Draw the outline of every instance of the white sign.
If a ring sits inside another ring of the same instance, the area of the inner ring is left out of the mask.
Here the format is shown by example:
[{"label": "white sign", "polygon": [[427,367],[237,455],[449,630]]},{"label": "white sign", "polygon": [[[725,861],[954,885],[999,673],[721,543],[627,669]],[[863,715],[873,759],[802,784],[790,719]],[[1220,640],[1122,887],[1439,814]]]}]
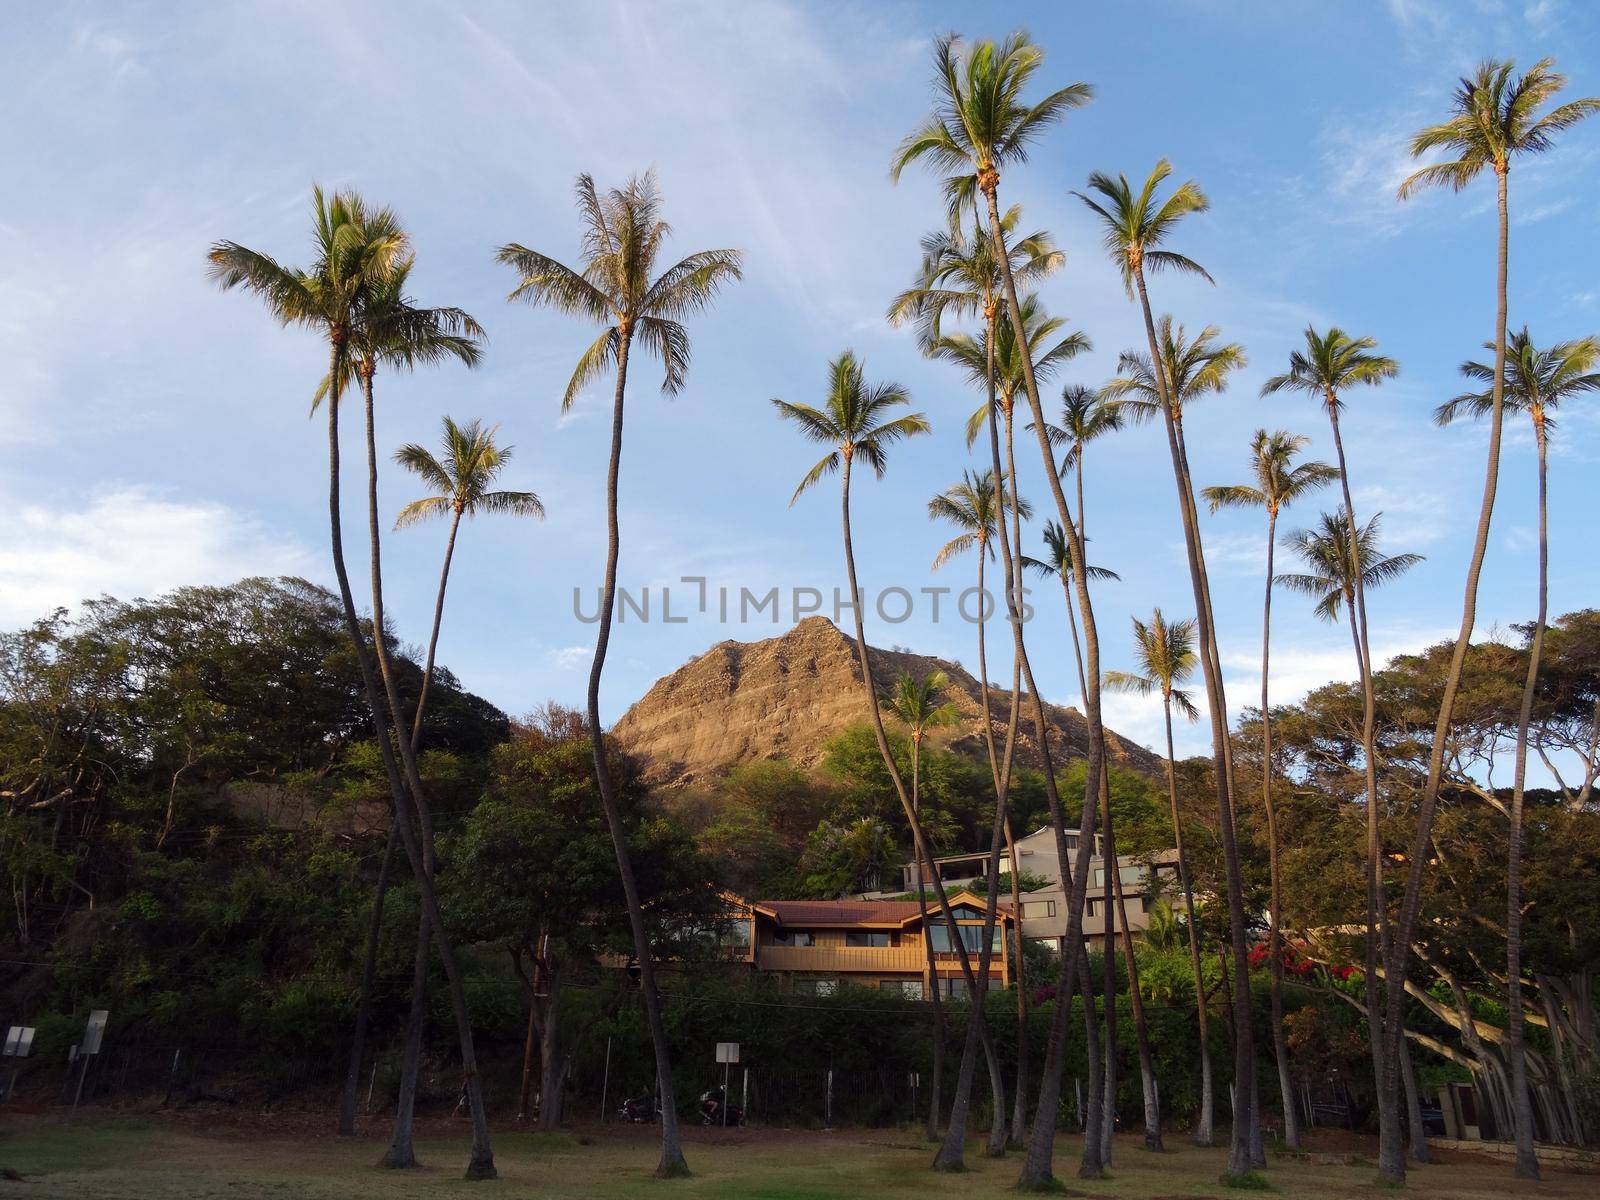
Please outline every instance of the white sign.
[{"label": "white sign", "polygon": [[31,1047],[36,1031],[34,1027],[13,1026],[9,1028],[5,1041],[3,1052],[4,1056],[25,1057],[30,1053]]},{"label": "white sign", "polygon": [[108,1010],[92,1010],[89,1016],[84,1036],[80,1044],[80,1053],[88,1055],[98,1054],[108,1021]]},{"label": "white sign", "polygon": [[716,1062],[726,1064],[740,1062],[740,1044],[732,1042],[718,1042],[716,1053]]}]

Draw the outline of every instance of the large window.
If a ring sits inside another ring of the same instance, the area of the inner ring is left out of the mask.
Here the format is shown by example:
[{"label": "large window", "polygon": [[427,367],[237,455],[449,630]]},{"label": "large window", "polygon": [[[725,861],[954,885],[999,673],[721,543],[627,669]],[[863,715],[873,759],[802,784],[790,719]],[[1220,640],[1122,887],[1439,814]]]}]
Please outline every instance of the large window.
[{"label": "large window", "polygon": [[795,990],[798,994],[821,997],[834,995],[837,989],[837,980],[833,979],[813,978],[802,978],[795,981]]},{"label": "large window", "polygon": [[851,947],[862,947],[885,948],[892,945],[892,936],[889,931],[871,930],[848,930],[846,934],[846,946]]},{"label": "large window", "polygon": [[719,931],[719,943],[726,947],[742,950],[749,948],[751,937],[751,922],[748,918],[732,919],[723,924]]},{"label": "large window", "polygon": [[1041,919],[1054,917],[1056,913],[1056,905],[1054,900],[1040,900],[1036,901],[1023,901],[1021,916],[1025,919]]},{"label": "large window", "polygon": [[923,983],[918,980],[882,980],[879,984],[880,991],[891,994],[902,996],[907,999],[918,1000],[923,999]]},{"label": "large window", "polygon": [[772,934],[772,944],[782,946],[809,947],[814,945],[814,935],[812,931],[798,930],[774,930]]},{"label": "large window", "polygon": [[[1120,882],[1125,886],[1142,887],[1144,878],[1144,870],[1140,865],[1119,867]],[[1105,887],[1107,880],[1106,869],[1100,868],[1095,870],[1095,887]]]},{"label": "large window", "polygon": [[[949,926],[942,922],[932,925],[930,932],[932,947],[937,952],[949,953],[954,951],[954,945],[950,935]],[[977,952],[982,946],[982,925],[962,924],[957,927],[960,931],[961,942],[969,952]],[[994,951],[1003,951],[1003,935],[1002,928],[998,922],[994,927],[993,946]]]}]

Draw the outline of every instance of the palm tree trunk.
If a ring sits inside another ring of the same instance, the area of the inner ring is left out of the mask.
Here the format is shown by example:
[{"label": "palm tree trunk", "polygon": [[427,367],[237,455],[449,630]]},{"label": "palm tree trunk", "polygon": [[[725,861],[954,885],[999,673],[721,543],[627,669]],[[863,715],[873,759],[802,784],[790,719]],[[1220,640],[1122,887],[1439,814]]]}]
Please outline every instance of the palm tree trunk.
[{"label": "palm tree trunk", "polygon": [[1104,915],[1104,933],[1102,948],[1104,1019],[1103,1068],[1104,1116],[1101,1149],[1103,1163],[1109,1167],[1114,1161],[1114,1143],[1119,1107],[1118,1011],[1117,1004],[1116,942],[1117,916],[1110,879],[1106,866],[1108,859],[1102,848],[1102,871],[1106,876],[1101,898]]},{"label": "palm tree trunk", "polygon": [[[917,855],[931,865],[935,859],[921,822],[894,761],[885,733],[873,679],[870,652],[865,637],[850,522],[850,490],[853,448],[847,447],[843,454],[841,514],[843,543],[860,666],[875,740],[910,826]],[[965,1111],[959,1083],[949,1129],[932,1165],[935,1170],[961,1170],[964,1162]],[[969,996],[981,1001],[979,982],[960,935],[952,933],[953,946]],[[958,929],[942,882],[935,872],[932,878],[942,920],[951,931]],[[973,1023],[969,1025],[969,1047],[983,1034],[982,1003],[973,1004]],[[966,1091],[970,1092],[972,1055],[964,1051],[963,1066],[967,1071]],[[962,1125],[957,1130],[956,1109],[960,1105]],[[990,859],[997,859],[998,849],[992,846]]]},{"label": "palm tree trunk", "polygon": [[[1085,840],[1080,842],[1075,869],[1068,866],[1063,816],[1047,771],[1047,785],[1064,883],[1071,878],[1074,893],[1069,908],[1067,937],[1070,945],[1082,940],[1082,909],[1086,898],[1089,850],[1092,843],[1100,776],[1104,768],[1099,683],[1099,645],[1092,605],[1085,583],[1082,548],[1077,538],[1069,538],[1069,552],[1074,564],[1079,607],[1083,618],[1085,649],[1092,683],[1084,701],[1089,734],[1083,814],[1080,824]],[[1069,1005],[1060,1005],[1052,1027],[1027,1155],[1018,1180],[1019,1190],[1042,1190],[1054,1187],[1053,1150]],[[1071,516],[1055,470],[1037,384],[1030,355],[1021,354],[1025,388],[1045,468],[1064,530],[1072,529]],[[989,232],[1003,275],[1007,311],[1020,345],[1028,345],[1015,284],[1004,242],[995,186],[985,187],[990,222]],[[1042,705],[1029,665],[1024,658],[1024,672],[1035,701],[1041,751],[1048,754]],[[1079,960],[1064,954],[1058,998],[1070,995]]]},{"label": "palm tree trunk", "polygon": [[[369,921],[355,1028],[339,1119],[340,1136],[353,1135],[356,1100],[369,1020],[376,959],[391,858],[396,839],[396,832],[392,824],[383,857],[371,916]],[[440,629],[447,582],[461,514],[458,507],[451,522],[437,596],[424,673],[413,721],[411,739],[414,754],[418,746],[422,723],[434,668],[436,647]],[[408,1033],[407,1056],[411,1057],[412,1049]],[[422,944],[424,955],[428,944],[424,937]],[[408,1136],[406,1156],[414,1160],[410,1154]],[[402,1088],[402,1107],[407,1102]]]},{"label": "palm tree trunk", "polygon": [[1159,1152],[1163,1150],[1159,1097],[1150,1045],[1147,1021],[1139,986],[1138,969],[1116,854],[1109,788],[1106,777],[1102,776],[1103,823],[1105,830],[1105,855],[1110,864],[1110,879],[1121,929],[1122,948],[1128,975],[1130,1004],[1136,1035],[1136,1045],[1140,1066],[1145,1128],[1145,1149]]},{"label": "palm tree trunk", "polygon": [[[1284,1142],[1289,1149],[1299,1149],[1298,1118],[1286,1038],[1283,1003],[1282,900],[1280,868],[1280,844],[1275,801],[1272,794],[1272,753],[1269,673],[1272,593],[1275,570],[1275,534],[1278,512],[1276,503],[1269,500],[1268,512],[1266,577],[1263,608],[1261,698],[1262,750],[1262,802],[1266,821],[1269,859],[1269,979],[1272,1037],[1280,1088]],[[1168,716],[1170,740],[1170,710]]]},{"label": "palm tree trunk", "polygon": [[400,1085],[390,1141],[379,1163],[383,1168],[408,1169],[418,1165],[413,1142],[415,1100],[420,1076],[423,1036],[426,1019],[426,991],[431,935],[426,915],[419,917],[406,1034],[403,1048]]},{"label": "palm tree trunk", "polygon": [[[929,1106],[925,1129],[925,1141],[939,1142],[939,1129],[942,1110],[942,1078],[946,1031],[937,965],[932,945],[925,888],[928,875],[936,868],[925,859],[919,850],[916,854],[918,873],[917,901],[927,966],[927,984],[932,1010],[933,1039],[932,1052],[932,1078],[929,1091]],[[920,736],[912,741],[912,809],[920,814]]]},{"label": "palm tree trunk", "polygon": [[[1086,1063],[1085,1114],[1079,1176],[1086,1178],[1102,1178],[1104,1174],[1104,1123],[1107,1115],[1103,1097],[1102,1065],[1100,1042],[1100,1020],[1096,1013],[1091,972],[1086,949],[1080,937],[1076,950],[1076,956],[1080,963],[1078,986],[1084,1010],[1085,1059]],[[1058,1005],[1064,1003],[1070,1008],[1072,998],[1069,994],[1064,1000],[1058,997]]]},{"label": "palm tree trunk", "polygon": [[[375,657],[387,699],[401,764],[417,815],[421,839],[419,888],[433,893],[434,848],[430,804],[416,765],[414,742],[400,732],[404,727],[403,710],[386,643],[381,561],[381,541],[377,487],[377,464],[372,366],[369,361],[360,373],[364,401],[367,462],[367,499]],[[431,927],[443,960],[461,1045],[467,1097],[473,1126],[473,1150],[467,1173],[470,1178],[490,1178],[494,1173],[490,1136],[464,988],[449,939],[436,911],[424,904],[419,913],[418,956],[413,979],[419,985],[413,995],[406,1054],[409,1070],[419,1070],[425,1007],[428,935]],[[410,1153],[408,1128],[400,1157]]]},{"label": "palm tree trunk", "polygon": [[[1353,594],[1348,599],[1363,701],[1362,745],[1367,807],[1366,816],[1365,874],[1366,885],[1365,996],[1367,1005],[1369,1041],[1375,1081],[1384,1079],[1383,1058],[1385,1051],[1378,966],[1380,909],[1383,905],[1381,842],[1376,772],[1375,703],[1362,567],[1359,558],[1359,528],[1354,510],[1339,421],[1337,396],[1330,392],[1326,403],[1338,461],[1346,524],[1353,560],[1351,565]],[[1391,1136],[1399,1135],[1399,1099],[1394,1091],[1379,1087],[1377,1095],[1380,1127],[1391,1126]]]},{"label": "palm tree trunk", "polygon": [[379,874],[368,924],[356,1018],[344,1088],[341,1097],[338,1130],[340,1136],[353,1136],[361,1070],[364,1063],[366,1037],[370,1021],[371,1003],[384,906],[397,834],[396,827],[392,821],[381,860]]},{"label": "palm tree trunk", "polygon": [[425,666],[412,726],[411,739],[414,754],[419,744],[425,708],[434,672],[436,649],[442,622],[442,617],[450,568],[462,513],[460,507],[456,507],[453,513],[443,560]]},{"label": "palm tree trunk", "polygon": [[[346,629],[354,650],[368,704],[375,739],[395,805],[395,825],[419,886],[419,900],[437,933],[439,949],[449,979],[462,1044],[463,1064],[470,1096],[476,1100],[473,1124],[473,1148],[466,1174],[469,1179],[494,1178],[495,1172],[487,1127],[481,1109],[481,1090],[465,1004],[453,950],[444,932],[431,879],[423,867],[422,849],[411,823],[419,814],[414,775],[403,777],[394,752],[397,743],[402,752],[410,748],[403,737],[391,742],[389,720],[398,707],[391,696],[387,713],[354,605],[343,552],[340,504],[340,458],[337,419],[346,349],[343,330],[335,330],[330,349],[329,430],[329,497],[331,549]],[[379,595],[374,596],[374,648],[383,647],[383,633],[379,613]]]},{"label": "palm tree trunk", "polygon": [[1508,849],[1507,899],[1507,946],[1508,1024],[1506,1050],[1510,1068],[1515,1149],[1514,1176],[1524,1179],[1539,1179],[1540,1169],[1534,1146],[1534,1122],[1527,1073],[1522,986],[1522,913],[1521,864],[1528,739],[1548,612],[1547,443],[1543,408],[1536,405],[1533,411],[1538,461],[1538,509],[1539,531],[1538,604],[1518,722]]},{"label": "palm tree trunk", "polygon": [[[1011,887],[1013,910],[1016,916],[1014,928],[1014,983],[1016,991],[1017,1023],[1017,1046],[1013,1106],[1009,1126],[1010,1148],[1021,1148],[1026,1119],[1026,1096],[1030,1063],[1029,1055],[1027,980],[1025,967],[1019,859],[1009,817],[1006,823],[1006,846],[1012,882]],[[1014,697],[1021,687],[1013,687]]]},{"label": "palm tree trunk", "polygon": [[659,1083],[658,1106],[662,1122],[660,1158],[655,1173],[658,1178],[683,1177],[690,1172],[681,1147],[671,1059],[655,979],[655,967],[616,789],[609,768],[599,710],[599,691],[610,634],[620,545],[618,510],[618,490],[624,421],[624,404],[631,330],[625,327],[620,334],[607,479],[607,552],[596,646],[587,689],[587,714],[596,777],[614,849],[630,923],[634,952],[639,968],[642,1005],[651,1040]]},{"label": "palm tree trunk", "polygon": [[1164,694],[1168,795],[1181,887],[1183,891],[1191,965],[1194,981],[1198,1034],[1201,1062],[1201,1099],[1199,1119],[1193,1139],[1198,1146],[1214,1145],[1214,1082],[1208,1032],[1208,1007],[1191,880],[1185,852],[1175,773],[1175,755],[1170,692]]},{"label": "palm tree trunk", "polygon": [[[1412,839],[1403,901],[1387,942],[1385,967],[1388,984],[1384,1016],[1385,1074],[1382,1085],[1392,1096],[1397,1090],[1396,1061],[1403,1030],[1401,1022],[1407,958],[1421,903],[1422,878],[1428,861],[1433,821],[1441,785],[1445,748],[1475,620],[1478,587],[1486,551],[1496,495],[1503,424],[1509,225],[1506,169],[1497,171],[1499,224],[1497,273],[1496,354],[1489,439],[1483,496],[1464,592],[1462,619],[1446,678],[1431,745],[1427,778],[1418,808],[1417,827]],[[1405,1146],[1393,1130],[1386,1138],[1380,1128],[1379,1169],[1384,1180],[1396,1184],[1405,1178]]]},{"label": "palm tree trunk", "polygon": [[1239,1177],[1251,1171],[1250,1130],[1252,1115],[1249,1092],[1243,1083],[1254,1075],[1254,1052],[1250,1013],[1248,955],[1240,860],[1233,817],[1231,755],[1228,745],[1229,724],[1209,592],[1187,464],[1177,436],[1175,402],[1170,394],[1141,267],[1134,275],[1171,455],[1195,601],[1201,661],[1209,708],[1219,829],[1222,843],[1229,916],[1230,947],[1234,963],[1234,1057],[1235,1097],[1227,1175]]}]

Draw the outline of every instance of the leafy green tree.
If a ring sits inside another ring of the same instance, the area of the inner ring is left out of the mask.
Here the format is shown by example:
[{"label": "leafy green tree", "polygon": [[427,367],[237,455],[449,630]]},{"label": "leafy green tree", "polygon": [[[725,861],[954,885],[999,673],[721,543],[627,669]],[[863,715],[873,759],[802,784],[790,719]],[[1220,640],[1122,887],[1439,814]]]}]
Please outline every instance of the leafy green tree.
[{"label": "leafy green tree", "polygon": [[629,354],[635,340],[664,363],[663,392],[675,395],[684,385],[690,360],[690,340],[681,318],[708,308],[721,286],[741,278],[742,254],[732,248],[695,252],[655,275],[657,257],[671,229],[661,215],[662,200],[652,172],[601,195],[588,174],[580,175],[575,190],[584,227],[582,268],[577,270],[515,242],[501,247],[496,258],[516,272],[520,280],[510,296],[601,324],[604,330],[580,357],[562,400],[568,410],[583,387],[609,370],[615,369],[611,441],[606,490],[608,550],[602,586],[599,624],[588,688],[588,720],[597,777],[634,930],[645,1008],[662,1087],[662,1147],[656,1175],[670,1178],[688,1173],[678,1129],[671,1065],[654,982],[654,971],[620,812],[606,766],[599,711],[599,692],[611,630],[620,544],[618,492]]},{"label": "leafy green tree", "polygon": [[[1401,183],[1398,194],[1403,200],[1424,188],[1443,185],[1459,192],[1489,167],[1496,177],[1498,225],[1494,378],[1491,391],[1490,432],[1484,491],[1451,672],[1446,679],[1432,742],[1432,752],[1410,856],[1404,899],[1387,945],[1386,975],[1392,982],[1403,979],[1411,936],[1416,924],[1430,832],[1443,771],[1443,755],[1454,701],[1475,620],[1477,592],[1497,487],[1505,385],[1509,238],[1508,180],[1513,160],[1551,150],[1555,136],[1600,111],[1600,97],[1581,98],[1540,111],[1567,83],[1547,57],[1519,77],[1511,60],[1486,60],[1460,82],[1452,97],[1450,118],[1417,132],[1410,145],[1414,158],[1442,148],[1456,157],[1422,167]],[[1511,1030],[1516,1152],[1514,1173],[1521,1178],[1537,1178],[1538,1169],[1522,1051],[1522,1022],[1518,1015]],[[1380,1172],[1391,1181],[1404,1179],[1405,1165],[1396,1122],[1389,1122],[1381,1133]],[[1386,1005],[1384,1035],[1390,1048],[1399,1048],[1400,987],[1393,986]],[[1519,1013],[1520,974],[1512,971],[1509,984],[1513,1013]],[[1395,1094],[1394,1064],[1386,1063],[1383,1091]]]}]

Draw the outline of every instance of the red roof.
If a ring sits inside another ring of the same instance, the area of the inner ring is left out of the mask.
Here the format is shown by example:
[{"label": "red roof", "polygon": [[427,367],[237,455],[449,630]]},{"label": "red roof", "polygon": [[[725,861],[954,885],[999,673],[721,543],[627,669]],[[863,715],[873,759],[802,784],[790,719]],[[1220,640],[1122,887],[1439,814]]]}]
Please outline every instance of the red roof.
[{"label": "red roof", "polygon": [[[781,924],[798,926],[824,924],[902,925],[919,917],[919,907],[916,901],[892,900],[862,901],[858,900],[806,901],[759,901],[755,906],[772,914]],[[952,905],[961,900],[982,907],[983,899],[965,892],[948,897]],[[1009,913],[1009,902],[1001,901],[998,907],[1002,913]],[[928,905],[930,911],[938,911],[935,902]]]}]

